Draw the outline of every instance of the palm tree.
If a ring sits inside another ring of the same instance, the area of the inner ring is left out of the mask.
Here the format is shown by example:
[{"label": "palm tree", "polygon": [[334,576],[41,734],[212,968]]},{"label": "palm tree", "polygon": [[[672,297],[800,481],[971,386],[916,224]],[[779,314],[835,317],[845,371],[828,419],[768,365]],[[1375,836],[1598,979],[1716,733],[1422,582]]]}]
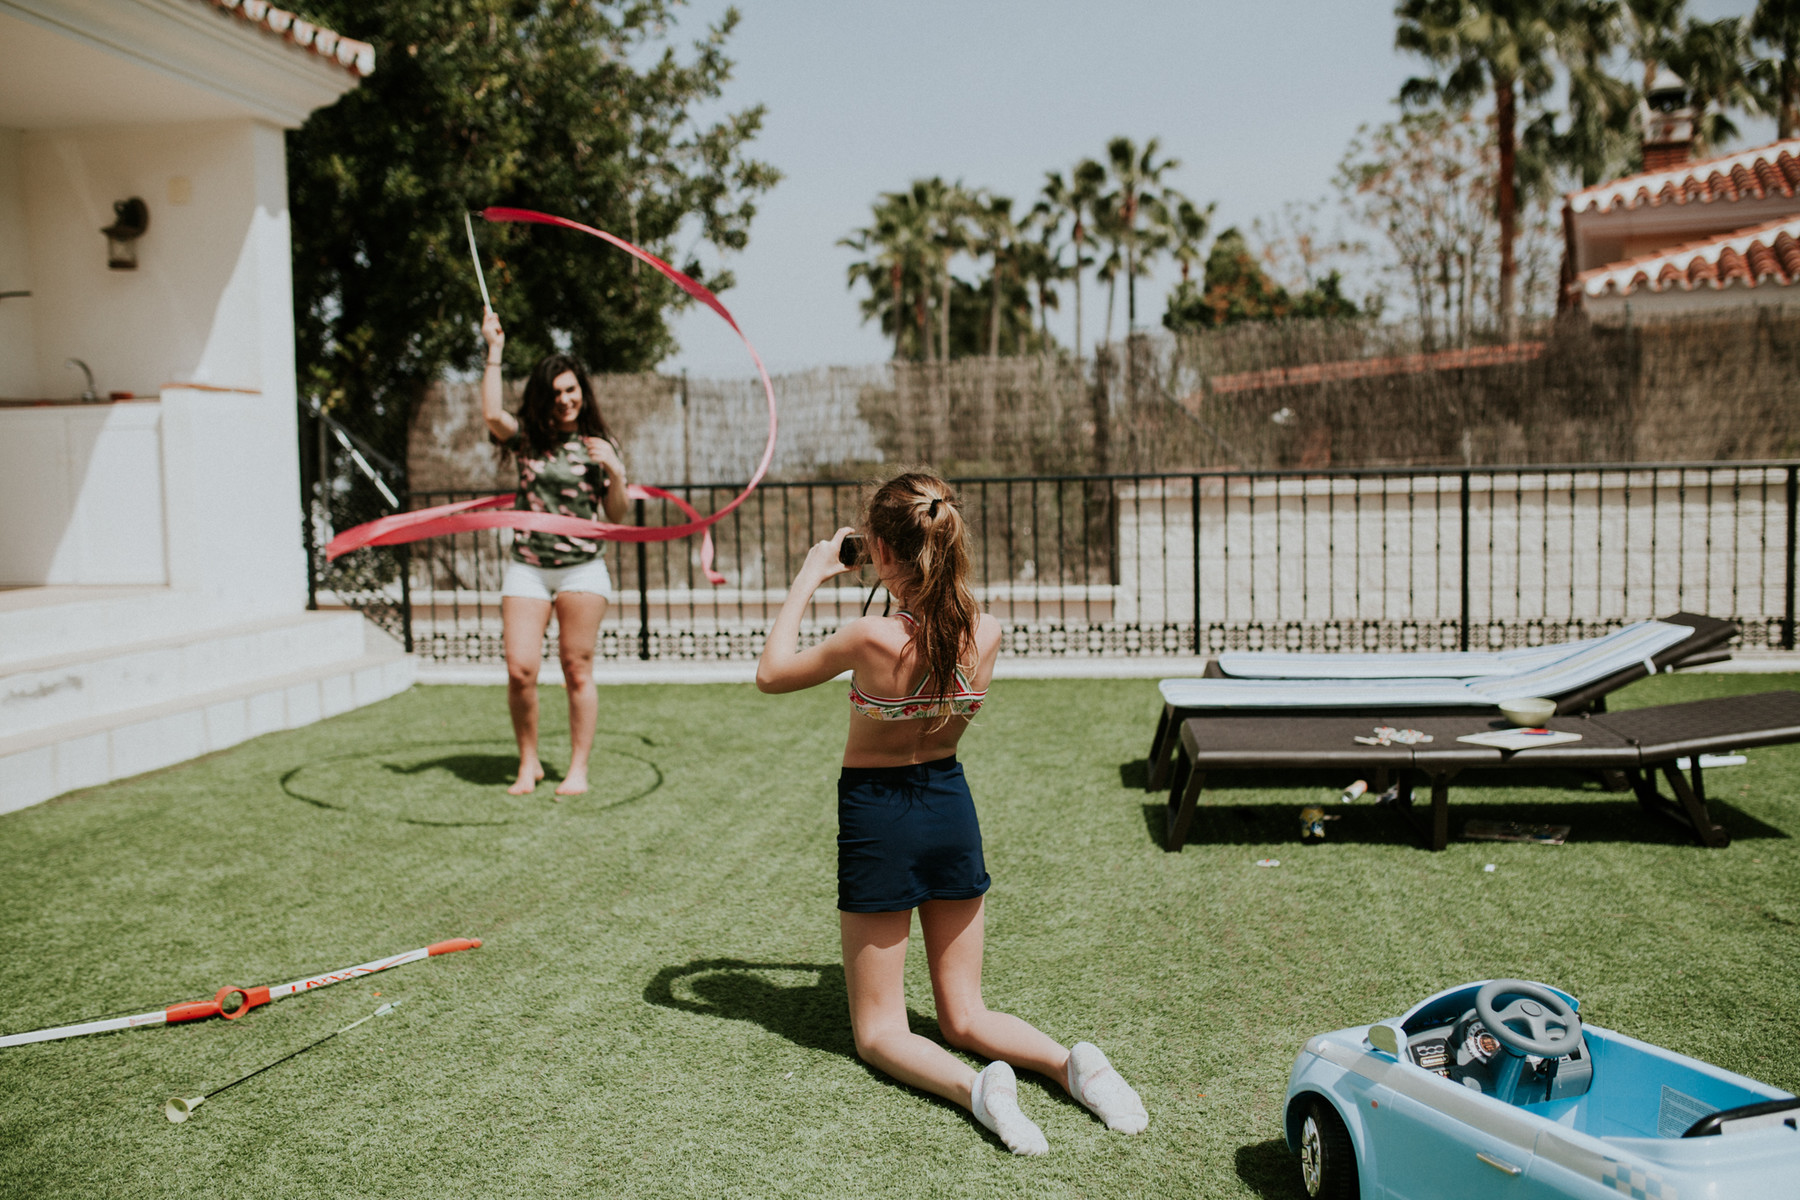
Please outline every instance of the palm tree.
[{"label": "palm tree", "polygon": [[1463,105],[1490,91],[1494,97],[1497,147],[1496,193],[1500,240],[1499,312],[1503,339],[1510,341],[1516,337],[1517,130],[1519,100],[1532,105],[1548,93],[1555,82],[1554,63],[1559,36],[1574,22],[1575,9],[1598,0],[1399,0],[1395,11],[1400,20],[1395,37],[1396,48],[1417,53],[1442,72],[1441,76],[1409,79],[1400,90],[1402,105],[1416,106],[1441,100]]},{"label": "palm tree", "polygon": [[968,251],[971,244],[970,223],[976,208],[974,195],[959,182],[947,185],[938,176],[928,180],[915,182],[913,191],[921,195],[921,205],[926,216],[929,242],[936,255],[935,278],[941,294],[938,308],[939,342],[942,361],[950,359],[950,310],[954,279],[951,267],[956,255]]},{"label": "palm tree", "polygon": [[1083,314],[1082,299],[1082,279],[1084,271],[1095,262],[1085,251],[1105,181],[1105,168],[1091,159],[1083,159],[1074,166],[1066,185],[1060,172],[1049,171],[1037,208],[1056,218],[1053,228],[1059,228],[1062,216],[1070,218],[1074,262],[1068,270],[1075,285],[1075,309],[1074,350],[1075,364],[1078,372],[1082,358]]},{"label": "palm tree", "polygon": [[1209,229],[1215,206],[1209,203],[1203,210],[1183,195],[1173,194],[1167,200],[1172,200],[1170,225],[1171,239],[1171,254],[1180,267],[1182,285],[1190,285],[1192,266],[1204,257],[1201,245]]},{"label": "palm tree", "polygon": [[[1569,121],[1565,132],[1558,134],[1548,114],[1528,128],[1524,141],[1529,162],[1520,164],[1519,177],[1526,191],[1549,191],[1553,164],[1570,168],[1586,188],[1625,171],[1637,150],[1633,129],[1639,90],[1609,73],[1608,60],[1626,34],[1625,23],[1617,3],[1581,4],[1561,32],[1560,56],[1567,69]],[[1625,0],[1631,12],[1661,8],[1678,8],[1686,0]],[[1648,18],[1632,17],[1631,26],[1634,33],[1645,31]]]},{"label": "palm tree", "polygon": [[867,282],[871,295],[862,304],[865,319],[880,318],[884,326],[891,322],[894,335],[894,359],[903,359],[908,319],[908,292],[914,296],[918,331],[916,358],[929,359],[932,355],[931,327],[927,315],[938,256],[931,242],[929,204],[932,192],[926,181],[918,181],[906,192],[883,193],[872,207],[873,222],[838,242],[867,257],[848,266],[848,283]]},{"label": "palm tree", "polygon": [[1147,239],[1154,240],[1155,217],[1162,216],[1155,193],[1165,173],[1180,166],[1173,158],[1157,159],[1160,148],[1159,138],[1149,138],[1141,149],[1129,138],[1121,136],[1112,139],[1107,146],[1107,168],[1115,186],[1110,205],[1115,217],[1119,242],[1123,250],[1128,299],[1128,336],[1135,331],[1135,280],[1146,272],[1145,251],[1154,251]]},{"label": "palm tree", "polygon": [[1750,36],[1758,43],[1766,44],[1772,51],[1771,57],[1760,59],[1751,66],[1750,78],[1763,107],[1777,117],[1779,138],[1788,139],[1800,131],[1800,0],[1760,0],[1750,23]]},{"label": "palm tree", "polygon": [[1017,271],[1017,244],[1019,229],[1011,214],[1012,199],[990,194],[982,194],[975,198],[971,214],[974,235],[970,243],[970,250],[977,255],[991,259],[989,330],[987,355],[990,361],[998,357],[1001,314],[1003,270],[1010,264]]},{"label": "palm tree", "polygon": [[1702,153],[1736,136],[1738,130],[1727,114],[1727,109],[1751,107],[1758,102],[1746,69],[1750,54],[1748,31],[1740,18],[1728,17],[1712,22],[1689,20],[1679,41],[1670,51],[1668,64],[1688,85],[1690,102],[1696,110],[1694,138],[1697,150]]},{"label": "palm tree", "polygon": [[1686,0],[1625,0],[1625,11],[1629,17],[1628,47],[1631,58],[1643,67],[1642,93],[1646,94],[1652,89],[1659,67],[1667,65],[1674,47],[1679,41]]}]

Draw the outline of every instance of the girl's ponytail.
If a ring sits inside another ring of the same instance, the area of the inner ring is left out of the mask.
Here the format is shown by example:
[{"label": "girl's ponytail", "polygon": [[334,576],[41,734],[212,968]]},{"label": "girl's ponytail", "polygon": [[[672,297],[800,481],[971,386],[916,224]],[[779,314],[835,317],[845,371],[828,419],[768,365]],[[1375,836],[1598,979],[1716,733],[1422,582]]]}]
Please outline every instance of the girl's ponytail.
[{"label": "girl's ponytail", "polygon": [[928,673],[921,692],[944,696],[931,729],[943,728],[952,714],[951,702],[965,655],[972,655],[979,610],[968,581],[970,570],[967,528],[950,486],[931,472],[909,472],[887,482],[869,500],[868,531],[881,538],[916,575],[910,590],[916,624],[913,638]]}]

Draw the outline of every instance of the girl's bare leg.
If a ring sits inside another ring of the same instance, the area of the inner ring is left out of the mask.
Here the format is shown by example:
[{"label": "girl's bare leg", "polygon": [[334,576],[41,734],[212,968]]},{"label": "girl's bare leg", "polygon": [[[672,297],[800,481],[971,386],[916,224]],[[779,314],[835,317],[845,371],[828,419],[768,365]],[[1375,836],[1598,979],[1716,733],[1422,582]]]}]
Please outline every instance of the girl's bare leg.
[{"label": "girl's bare leg", "polygon": [[1016,1067],[1037,1071],[1067,1088],[1065,1070],[1070,1051],[1028,1023],[1011,1015],[987,1009],[981,995],[981,977],[984,941],[984,899],[925,901],[918,909],[940,1026],[949,1044],[985,1058],[1003,1060]]},{"label": "girl's bare leg", "polygon": [[537,679],[542,657],[542,646],[552,607],[550,602],[527,597],[503,596],[502,600],[503,642],[508,672],[508,704],[519,752],[519,768],[516,780],[508,789],[511,795],[529,794],[545,774],[538,755],[539,709],[537,691]]},{"label": "girl's bare leg", "polygon": [[557,595],[554,601],[559,630],[559,653],[568,700],[571,742],[571,760],[565,778],[554,790],[558,796],[583,794],[588,790],[588,762],[595,733],[597,717],[597,693],[593,677],[593,662],[598,629],[608,605],[605,597],[593,593],[565,592]]},{"label": "girl's bare leg", "polygon": [[976,1072],[937,1043],[913,1033],[909,1028],[903,989],[904,966],[911,921],[911,911],[866,914],[840,911],[841,938],[853,1034],[859,1058],[903,1082],[969,1108]]}]

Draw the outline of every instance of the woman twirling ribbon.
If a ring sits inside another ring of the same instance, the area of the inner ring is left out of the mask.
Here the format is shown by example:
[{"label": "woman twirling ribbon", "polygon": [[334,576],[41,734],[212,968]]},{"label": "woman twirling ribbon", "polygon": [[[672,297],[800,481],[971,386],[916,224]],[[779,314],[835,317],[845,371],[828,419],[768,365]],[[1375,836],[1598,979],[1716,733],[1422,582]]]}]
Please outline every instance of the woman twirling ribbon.
[{"label": "woman twirling ribbon", "polygon": [[[725,579],[714,567],[710,526],[741,505],[766,474],[775,448],[777,414],[771,381],[752,344],[711,291],[657,257],[602,230],[548,214],[519,209],[489,207],[482,215],[487,221],[550,224],[595,236],[653,267],[725,320],[745,343],[763,386],[768,409],[768,434],[762,457],[746,488],[716,512],[703,516],[682,498],[660,488],[627,484],[624,464],[581,365],[569,355],[547,355],[532,372],[518,419],[501,408],[500,351],[505,337],[483,287],[483,335],[490,346],[482,386],[483,416],[493,436],[519,459],[520,483],[516,496],[503,495],[396,514],[339,533],[326,548],[332,560],[361,547],[399,544],[476,529],[511,528],[516,535],[502,590],[503,636],[508,666],[509,707],[520,753],[519,773],[509,792],[528,794],[545,775],[538,753],[537,679],[543,638],[552,610],[558,617],[561,657],[570,706],[572,764],[555,794],[568,795],[587,791],[586,763],[596,724],[597,697],[592,678],[593,646],[612,589],[598,541],[648,542],[702,535],[701,567],[715,586]],[[679,526],[646,527],[623,524],[626,498],[667,500],[690,519]]]}]

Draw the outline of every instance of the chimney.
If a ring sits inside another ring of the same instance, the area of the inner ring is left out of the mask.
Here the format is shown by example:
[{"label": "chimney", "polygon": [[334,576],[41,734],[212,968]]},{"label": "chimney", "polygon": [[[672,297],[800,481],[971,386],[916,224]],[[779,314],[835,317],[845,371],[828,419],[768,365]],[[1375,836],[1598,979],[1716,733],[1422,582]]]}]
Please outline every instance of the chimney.
[{"label": "chimney", "polygon": [[1640,118],[1643,131],[1642,150],[1643,170],[1654,171],[1678,167],[1691,162],[1696,114],[1690,104],[1686,82],[1666,67],[1658,71],[1640,106]]}]

